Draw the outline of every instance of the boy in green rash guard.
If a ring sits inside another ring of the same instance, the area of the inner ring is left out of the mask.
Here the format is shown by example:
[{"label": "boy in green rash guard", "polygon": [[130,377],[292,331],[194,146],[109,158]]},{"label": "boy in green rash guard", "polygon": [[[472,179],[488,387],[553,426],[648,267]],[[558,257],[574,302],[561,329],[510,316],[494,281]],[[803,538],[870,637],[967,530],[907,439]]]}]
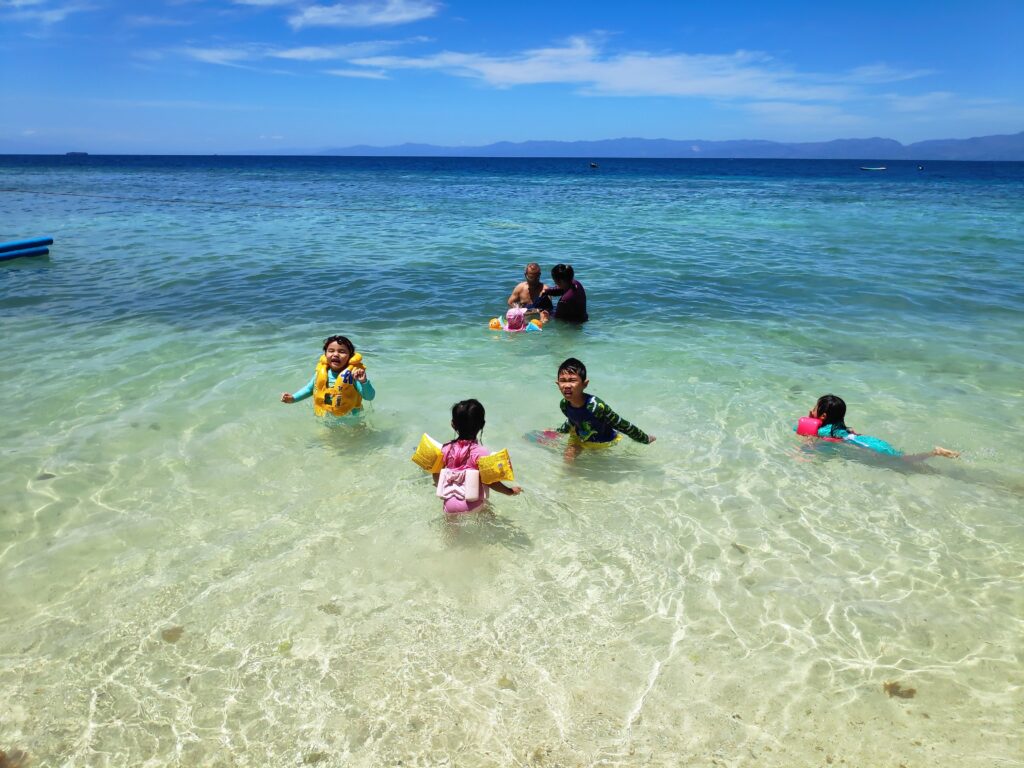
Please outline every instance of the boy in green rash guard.
[{"label": "boy in green rash guard", "polygon": [[563,397],[560,403],[560,408],[567,420],[558,428],[558,432],[569,434],[569,444],[563,457],[570,463],[586,448],[597,448],[610,446],[621,439],[621,433],[640,443],[648,444],[654,442],[655,438],[619,416],[602,399],[584,392],[589,383],[585,365],[577,359],[569,358],[559,366],[556,383]]}]

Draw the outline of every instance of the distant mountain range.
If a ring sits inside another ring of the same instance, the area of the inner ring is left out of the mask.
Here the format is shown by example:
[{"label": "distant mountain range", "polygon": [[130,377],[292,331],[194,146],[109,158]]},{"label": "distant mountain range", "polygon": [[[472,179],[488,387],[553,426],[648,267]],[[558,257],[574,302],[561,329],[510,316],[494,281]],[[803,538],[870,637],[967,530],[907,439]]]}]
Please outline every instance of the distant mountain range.
[{"label": "distant mountain range", "polygon": [[996,135],[964,139],[946,139],[922,141],[906,145],[886,138],[840,139],[825,142],[785,143],[761,140],[716,141],[624,138],[593,141],[546,141],[504,142],[472,147],[451,147],[411,143],[385,147],[362,145],[328,149],[312,154],[357,156],[500,157],[661,158],[723,158],[901,160],[1018,161],[1024,161],[1024,131],[1010,135]]}]

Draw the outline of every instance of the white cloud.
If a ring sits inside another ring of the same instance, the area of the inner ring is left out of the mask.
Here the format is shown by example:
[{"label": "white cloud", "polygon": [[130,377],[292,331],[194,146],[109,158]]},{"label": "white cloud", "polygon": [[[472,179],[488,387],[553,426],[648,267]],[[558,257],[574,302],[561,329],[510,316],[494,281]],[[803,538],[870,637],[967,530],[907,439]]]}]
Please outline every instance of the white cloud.
[{"label": "white cloud", "polygon": [[[682,52],[608,51],[604,38],[580,35],[556,45],[499,55],[471,52],[444,51],[418,56],[390,55],[397,46],[430,41],[423,37],[332,45],[283,47],[256,44],[204,48],[194,46],[177,51],[195,60],[225,66],[244,67],[256,61],[339,62],[345,66],[320,70],[325,75],[383,81],[395,70],[434,71],[478,81],[499,89],[536,84],[559,84],[574,87],[581,95],[629,97],[682,97],[710,99],[743,110],[767,124],[794,125],[814,123],[836,127],[865,125],[865,117],[849,111],[848,104],[885,103],[893,113],[917,116],[968,105],[952,93],[938,91],[912,96],[878,92],[877,84],[904,81],[932,74],[929,69],[899,70],[885,64],[873,64],[831,74],[799,71],[762,52],[740,50],[721,54],[694,54]],[[370,4],[351,3],[343,7],[351,14]],[[387,7],[409,7],[400,0],[389,0]],[[978,111],[989,105],[971,104]]]},{"label": "white cloud", "polygon": [[270,57],[290,60],[311,61],[342,60],[370,56],[404,44],[410,41],[368,41],[359,43],[354,43],[332,46],[310,46],[285,49],[270,50],[265,54]]},{"label": "white cloud", "polygon": [[[976,99],[967,101],[952,113],[955,117],[967,120],[974,120],[997,121],[1009,127],[998,130],[1000,132],[1014,134],[1020,132],[1019,126],[1024,123],[1024,109],[1021,105],[1001,101],[997,104],[989,100]],[[989,127],[981,130],[991,130]]]},{"label": "white cloud", "polygon": [[326,73],[334,76],[341,77],[369,79],[374,79],[378,80],[389,79],[387,73],[377,70],[336,69],[325,70]]},{"label": "white cloud", "polygon": [[154,62],[163,60],[166,56],[166,52],[153,49],[146,49],[132,52],[133,58],[147,62]]},{"label": "white cloud", "polygon": [[879,84],[904,81],[935,74],[935,70],[924,69],[908,70],[901,70],[882,63],[858,67],[850,71],[846,78],[850,82],[864,84]]},{"label": "white cloud", "polygon": [[[900,115],[900,120],[909,120],[921,123],[947,122],[951,120],[994,122],[1003,125],[1013,126],[1024,122],[1024,106],[1009,100],[983,97],[965,97],[957,93],[945,91],[935,91],[913,95],[894,93],[888,93],[883,96],[890,110]],[[977,129],[991,133],[994,129],[990,125]]]},{"label": "white cloud", "polygon": [[352,27],[387,26],[408,23],[432,17],[439,11],[440,5],[432,0],[365,0],[361,2],[347,2],[330,5],[313,5],[302,8],[299,12],[289,18],[289,24],[296,29],[313,26]]},{"label": "white cloud", "polygon": [[229,66],[240,66],[241,62],[248,61],[259,57],[259,53],[251,47],[244,47],[202,48],[187,47],[179,51],[184,55],[195,60],[205,63]]},{"label": "white cloud", "polygon": [[851,115],[837,106],[829,104],[812,104],[781,101],[759,101],[746,104],[742,107],[760,118],[762,122],[783,125],[806,125],[810,123],[818,125],[843,126],[853,126],[863,123],[863,119],[855,115]]},{"label": "white cloud", "polygon": [[71,4],[49,7],[41,7],[44,3],[31,0],[10,0],[7,4],[0,6],[2,8],[24,9],[5,14],[2,18],[7,20],[16,21],[35,22],[47,26],[62,22],[72,14],[94,10],[93,6],[78,4]]},{"label": "white cloud", "polygon": [[[426,38],[411,38],[406,40],[379,40],[330,46],[308,46],[289,48],[278,48],[262,44],[246,44],[234,46],[214,47],[188,47],[177,50],[180,54],[203,63],[227,66],[241,67],[250,62],[268,59],[277,59],[293,61],[343,61],[377,54],[411,42],[420,42]],[[361,75],[365,77],[375,77],[380,80],[380,71],[376,69],[377,75]]]},{"label": "white cloud", "polygon": [[190,24],[190,22],[185,20],[163,17],[144,15],[124,16],[124,23],[132,27],[160,27],[183,26]]},{"label": "white cloud", "polygon": [[578,85],[585,94],[632,96],[689,96],[717,98],[747,98],[802,101],[845,99],[851,95],[850,86],[836,78],[831,82],[819,75],[804,75],[778,65],[766,54],[741,50],[730,54],[706,54],[629,52],[607,55],[586,37],[573,37],[563,46],[528,50],[518,54],[501,57],[475,53],[446,52],[420,57],[380,56],[354,59],[353,63],[374,68],[437,70],[456,76],[482,80],[493,86],[502,88],[528,84],[560,83]]},{"label": "white cloud", "polygon": [[937,91],[913,96],[892,93],[884,95],[892,111],[907,113],[924,112],[948,106],[952,103],[955,95],[951,92]]},{"label": "white cloud", "polygon": [[89,99],[86,103],[107,107],[159,109],[187,109],[229,111],[241,111],[254,110],[259,108],[250,105],[226,102],[213,102],[194,100],[164,100],[156,99],[142,100],[120,99]]}]

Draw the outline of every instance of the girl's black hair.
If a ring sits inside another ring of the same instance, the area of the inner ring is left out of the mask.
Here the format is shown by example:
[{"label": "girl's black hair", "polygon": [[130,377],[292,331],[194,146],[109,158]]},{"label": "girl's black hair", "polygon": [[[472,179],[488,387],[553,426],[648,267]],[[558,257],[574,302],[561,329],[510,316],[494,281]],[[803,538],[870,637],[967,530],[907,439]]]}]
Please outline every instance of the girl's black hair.
[{"label": "girl's black hair", "polygon": [[553,266],[551,273],[552,278],[556,283],[564,279],[565,280],[571,282],[574,278],[574,270],[572,265],[560,264]]},{"label": "girl's black hair", "polygon": [[323,351],[326,352],[328,346],[333,342],[337,343],[347,348],[350,356],[355,354],[354,344],[346,337],[341,335],[333,335],[326,339],[323,344]]},{"label": "girl's black hair", "polygon": [[452,424],[460,440],[477,440],[480,433],[483,429],[485,424],[485,411],[483,406],[477,399],[467,399],[452,405]]},{"label": "girl's black hair", "polygon": [[836,437],[836,429],[848,432],[853,432],[845,424],[846,403],[839,397],[831,394],[826,394],[819,398],[815,407],[815,412],[822,422],[822,426],[830,427],[830,436]]}]

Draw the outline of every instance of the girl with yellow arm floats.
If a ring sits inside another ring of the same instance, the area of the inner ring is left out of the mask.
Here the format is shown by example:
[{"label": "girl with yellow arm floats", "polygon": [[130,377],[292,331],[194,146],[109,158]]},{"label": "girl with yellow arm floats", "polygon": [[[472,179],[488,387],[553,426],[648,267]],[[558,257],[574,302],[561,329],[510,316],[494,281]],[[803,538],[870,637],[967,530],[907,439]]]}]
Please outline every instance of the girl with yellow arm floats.
[{"label": "girl with yellow arm floats", "polygon": [[514,481],[514,477],[507,449],[493,453],[478,441],[485,423],[485,410],[481,403],[473,398],[453,404],[451,425],[457,435],[455,439],[443,445],[424,434],[412,458],[413,462],[428,472],[432,473],[437,496],[443,499],[443,510],[451,515],[478,510],[486,501],[490,489],[506,495],[518,495],[522,489],[517,485],[507,486],[502,480]]},{"label": "girl with yellow arm floats", "polygon": [[324,354],[320,357],[315,372],[306,386],[293,394],[283,393],[280,400],[285,403],[294,403],[312,396],[315,416],[331,415],[337,417],[361,413],[363,400],[372,401],[375,397],[375,390],[369,380],[360,354],[355,352],[354,345],[347,337],[338,335],[327,338],[323,346]]}]

